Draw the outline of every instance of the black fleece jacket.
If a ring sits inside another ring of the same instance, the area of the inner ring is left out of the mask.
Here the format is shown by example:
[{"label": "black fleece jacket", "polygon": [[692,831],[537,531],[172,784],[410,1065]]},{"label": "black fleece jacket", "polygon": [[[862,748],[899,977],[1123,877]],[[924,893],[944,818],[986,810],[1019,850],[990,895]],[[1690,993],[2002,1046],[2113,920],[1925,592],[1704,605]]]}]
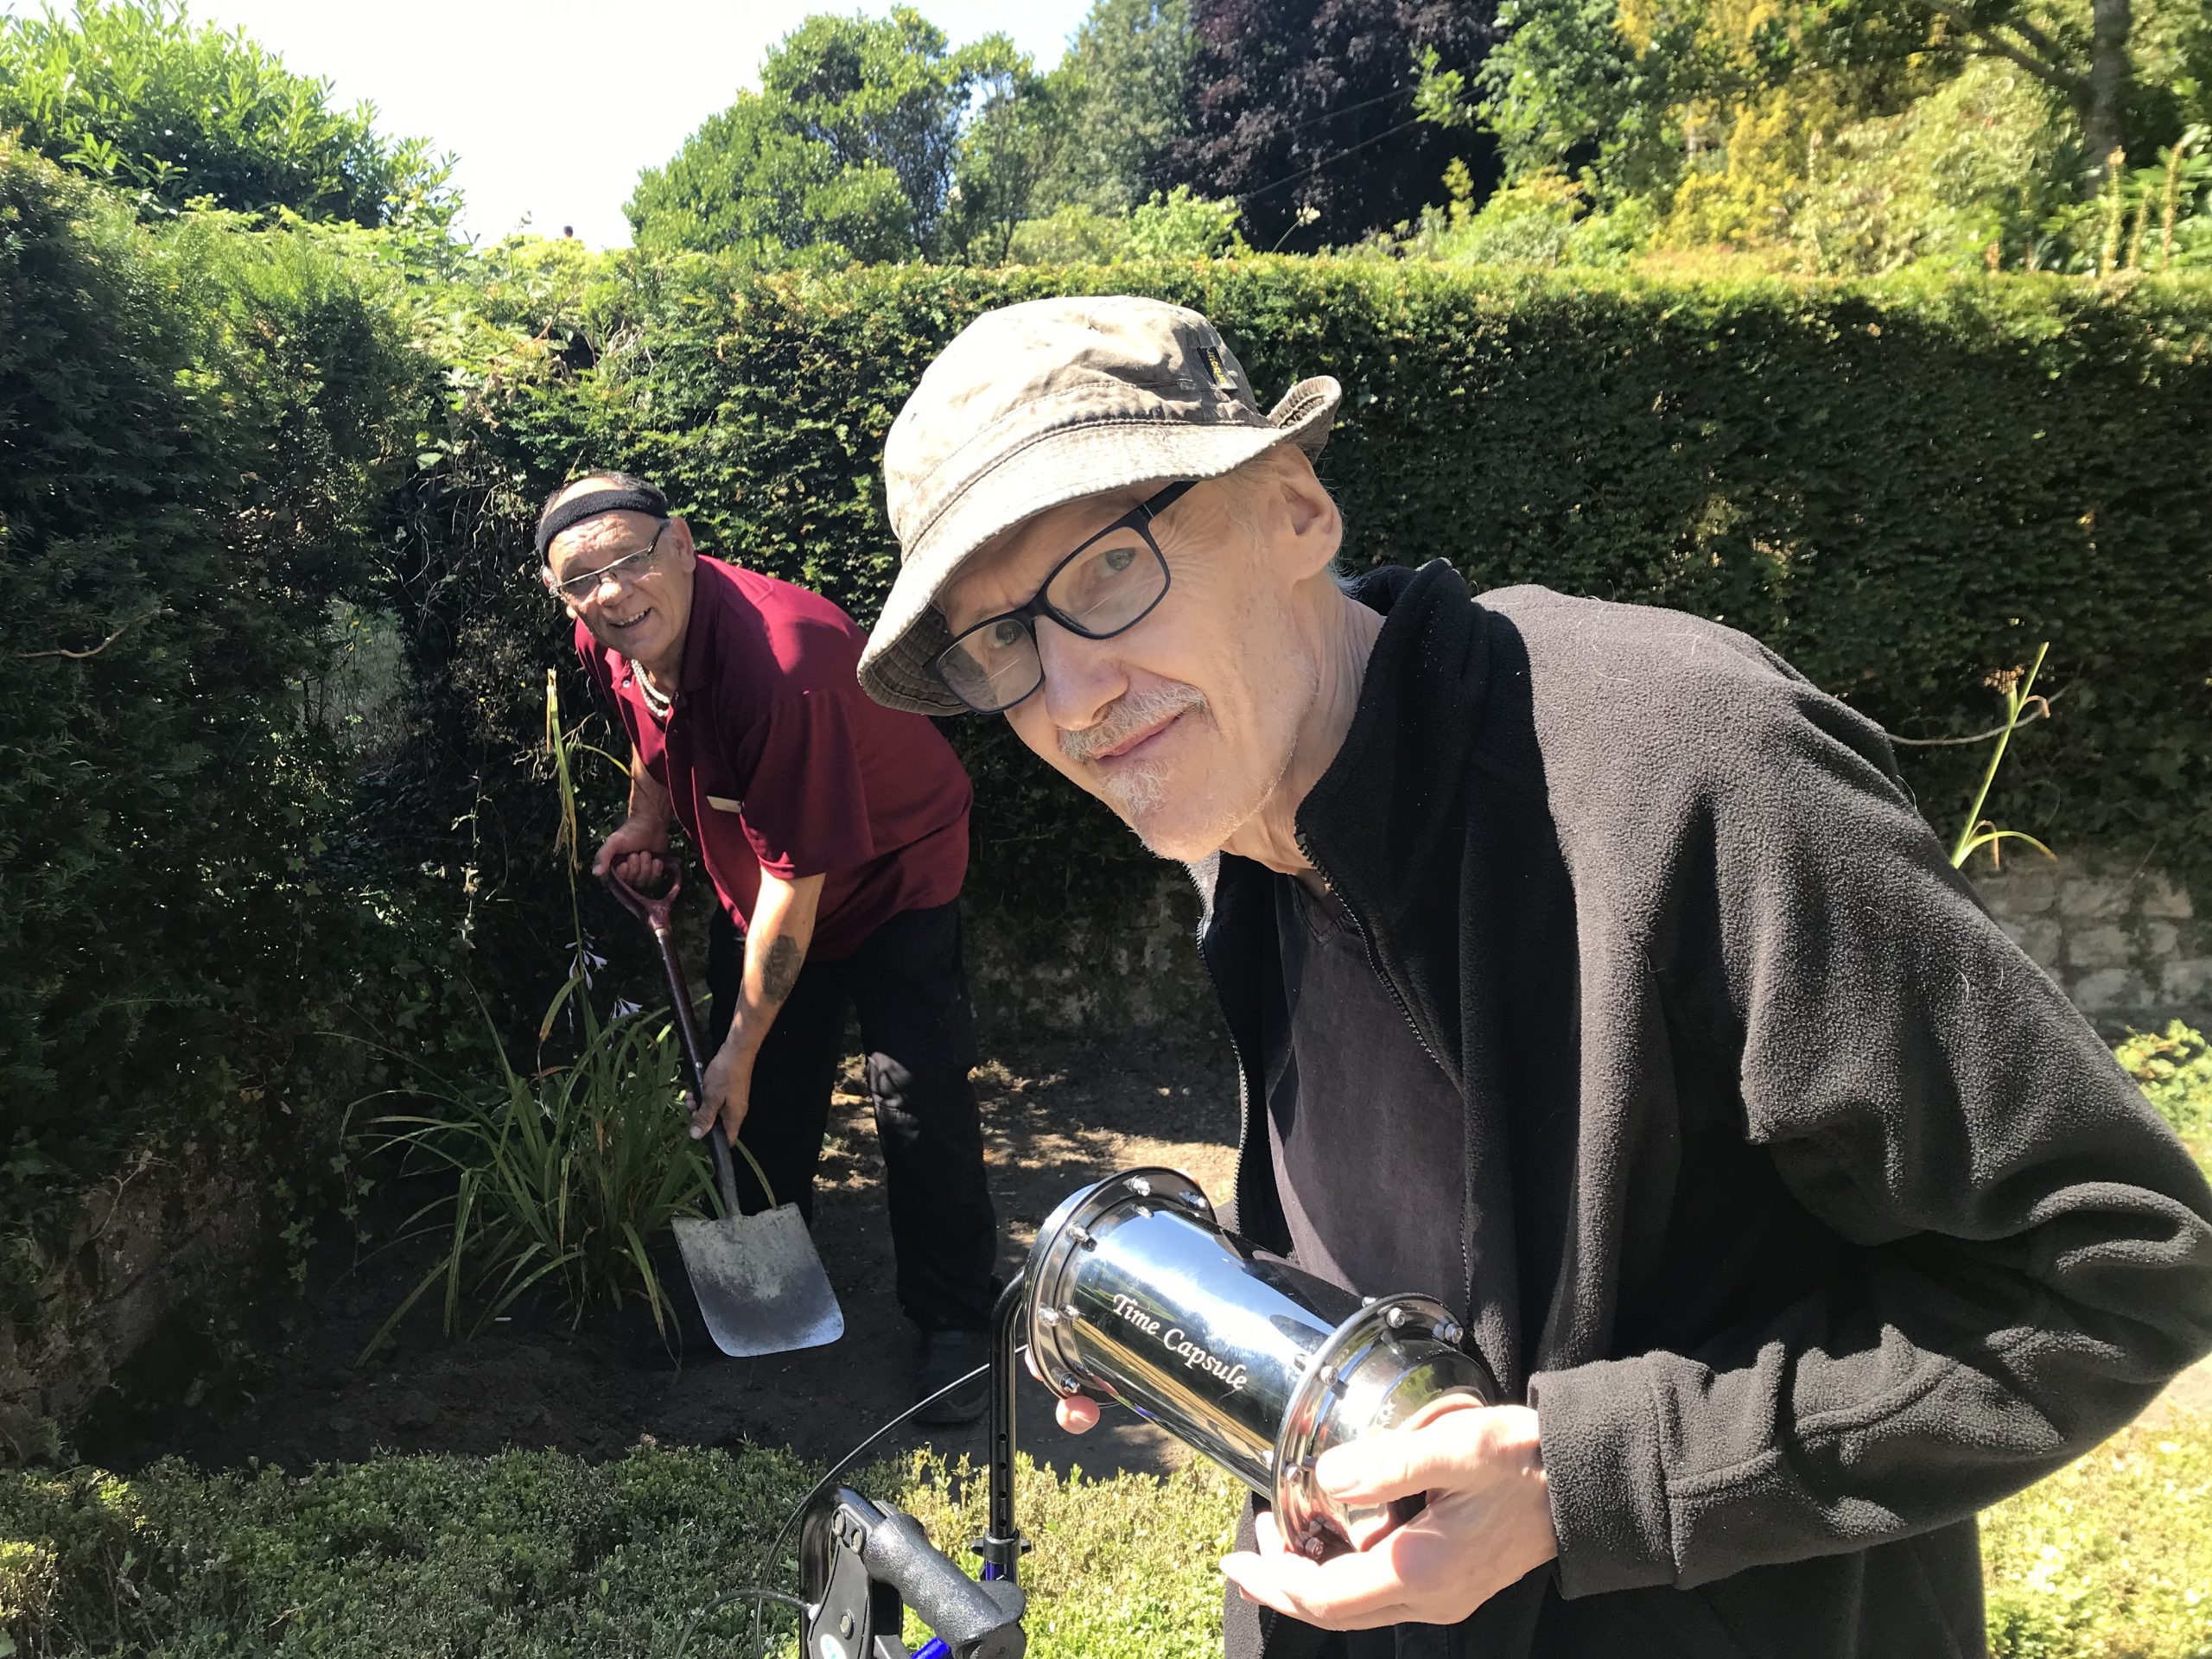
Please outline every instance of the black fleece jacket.
[{"label": "black fleece jacket", "polygon": [[[1476,599],[1443,563],[1374,572],[1355,591],[1386,616],[1344,749],[1297,813],[1300,843],[1358,922],[1372,961],[1464,1102],[1467,1328],[1510,1396],[1537,1409],[1560,1555],[1461,1627],[1469,1659],[1576,1653],[1907,1656],[1984,1650],[1975,1513],[2077,1456],[2133,1417],[2169,1377],[2212,1344],[2212,1192],[2088,1026],[1985,912],[1902,789],[1885,734],[1741,633],[1682,614],[1510,588]],[[1196,870],[1209,902],[1200,937],[1245,1077],[1236,1220],[1261,1244],[1287,1248],[1255,1079],[1258,999],[1275,955],[1266,872],[1226,855]],[[1341,1177],[1392,1203],[1388,1147],[1347,1153]],[[1249,1611],[1231,1617],[1232,1652],[1262,1638]]]}]

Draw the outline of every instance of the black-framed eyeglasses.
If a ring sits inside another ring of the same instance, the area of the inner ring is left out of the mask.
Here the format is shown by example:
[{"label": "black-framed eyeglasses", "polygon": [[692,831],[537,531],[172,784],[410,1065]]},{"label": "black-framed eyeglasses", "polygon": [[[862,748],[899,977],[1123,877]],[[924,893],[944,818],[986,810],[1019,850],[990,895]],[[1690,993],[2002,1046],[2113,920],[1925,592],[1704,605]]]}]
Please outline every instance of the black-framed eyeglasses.
[{"label": "black-framed eyeglasses", "polygon": [[964,630],[932,662],[937,676],[969,709],[979,713],[1003,712],[1033,695],[1043,683],[1044,674],[1033,620],[1042,615],[1083,639],[1106,639],[1133,627],[1154,608],[1169,588],[1169,568],[1151,531],[1151,522],[1194,486],[1194,480],[1167,486],[1084,543],[1054,566],[1035,594],[1024,606],[986,619]]},{"label": "black-framed eyeglasses", "polygon": [[545,578],[547,588],[572,604],[582,604],[590,599],[610,576],[632,581],[648,573],[657,553],[658,544],[672,521],[663,517],[658,525],[651,541],[645,547],[617,559],[599,569],[563,580],[554,580],[550,575]]}]

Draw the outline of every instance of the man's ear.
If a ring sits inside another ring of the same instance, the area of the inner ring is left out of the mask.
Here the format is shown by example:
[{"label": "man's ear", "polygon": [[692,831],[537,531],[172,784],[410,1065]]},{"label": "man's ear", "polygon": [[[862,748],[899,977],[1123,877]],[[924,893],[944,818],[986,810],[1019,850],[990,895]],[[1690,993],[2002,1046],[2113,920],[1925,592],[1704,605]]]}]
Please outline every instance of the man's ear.
[{"label": "man's ear", "polygon": [[671,515],[669,521],[670,528],[668,534],[679,569],[688,569],[696,556],[696,544],[688,522],[681,516]]},{"label": "man's ear", "polygon": [[1272,473],[1268,488],[1279,523],[1287,530],[1296,575],[1302,579],[1328,569],[1341,548],[1343,531],[1342,516],[1332,495],[1319,481],[1305,452],[1286,442],[1267,461]]}]

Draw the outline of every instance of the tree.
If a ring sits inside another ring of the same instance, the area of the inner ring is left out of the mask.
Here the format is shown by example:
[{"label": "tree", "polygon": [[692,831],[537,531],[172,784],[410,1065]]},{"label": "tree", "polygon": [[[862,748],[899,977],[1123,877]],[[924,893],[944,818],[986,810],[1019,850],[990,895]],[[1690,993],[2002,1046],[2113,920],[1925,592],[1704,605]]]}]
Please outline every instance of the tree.
[{"label": "tree", "polygon": [[1015,230],[1044,203],[1046,180],[1062,167],[1071,124],[1065,83],[1036,73],[1031,60],[1003,46],[990,66],[979,73],[972,111],[962,139],[955,188],[958,240],[970,257],[991,264],[1006,264]]},{"label": "tree", "polygon": [[1109,213],[1126,212],[1166,186],[1169,156],[1187,131],[1187,107],[1193,45],[1189,0],[1096,0],[1052,79],[1067,112],[1066,164],[1047,187],[1053,203],[1073,203]]},{"label": "tree", "polygon": [[[911,8],[895,7],[887,19],[821,15],[807,18],[766,54],[760,93],[743,92],[729,108],[703,124],[664,168],[645,170],[626,210],[641,246],[747,249],[764,264],[938,257],[954,250],[960,226],[947,217],[970,106],[980,86],[995,77],[1001,102],[1015,99],[1031,70],[1001,35],[954,52],[941,32]],[[1002,143],[978,177],[1007,159]]]},{"label": "tree", "polygon": [[2102,180],[2113,154],[2123,147],[2133,75],[2128,50],[2133,19],[2131,0],[2089,0],[2089,30],[2086,46],[2058,38],[2064,27],[2048,30],[2033,17],[2028,0],[1979,0],[1979,3],[1958,4],[1950,0],[1917,0],[1929,12],[1955,27],[1979,53],[1996,55],[2023,67],[2063,96],[2079,117],[2093,180]]},{"label": "tree", "polygon": [[[1417,118],[1414,108],[1424,48],[1456,67],[1478,65],[1494,37],[1491,0],[1189,0],[1194,46],[1188,95],[1189,131],[1173,146],[1167,172],[1204,194],[1238,198],[1256,245],[1311,250],[1407,220],[1440,193],[1443,169],[1466,143]],[[1496,176],[1496,162],[1480,137],[1473,165],[1484,180]]]},{"label": "tree", "polygon": [[[2201,0],[1520,0],[1501,14],[1509,35],[1480,69],[1484,118],[1498,134],[1512,172],[1551,166],[1592,167],[1606,193],[1663,195],[1682,183],[1711,198],[1719,169],[1738,175],[1735,194],[1777,200],[1804,177],[1821,140],[1857,123],[1895,118],[1948,86],[1975,60],[2005,62],[2028,73],[2073,124],[2075,138],[2061,162],[2069,191],[2084,180],[2094,191],[2115,149],[2148,158],[2197,118],[2197,66],[2212,61],[2212,29]],[[1742,182],[1747,171],[1762,175],[1757,188]]]},{"label": "tree", "polygon": [[739,251],[763,267],[799,263],[879,262],[912,257],[916,245],[912,207],[895,174],[869,161],[841,167],[827,146],[794,131],[785,111],[763,95],[743,92],[728,109],[708,118],[664,168],[645,170],[626,210],[640,247]]},{"label": "tree", "polygon": [[334,108],[328,82],[297,75],[242,33],[191,24],[181,0],[79,0],[73,14],[0,18],[0,130],[18,129],[25,143],[54,161],[133,193],[143,216],[174,213],[195,198],[250,214],[289,209],[308,218],[374,226],[409,222],[443,228],[460,204],[449,184],[453,158],[433,154],[424,139],[386,140],[375,132],[373,107]]}]

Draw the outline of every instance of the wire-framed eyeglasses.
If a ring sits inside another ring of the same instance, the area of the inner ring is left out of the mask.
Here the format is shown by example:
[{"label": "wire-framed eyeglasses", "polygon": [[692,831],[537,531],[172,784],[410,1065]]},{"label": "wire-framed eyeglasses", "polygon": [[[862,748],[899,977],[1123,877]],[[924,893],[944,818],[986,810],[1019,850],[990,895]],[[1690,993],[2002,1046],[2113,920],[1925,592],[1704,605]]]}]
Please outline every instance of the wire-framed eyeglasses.
[{"label": "wire-framed eyeglasses", "polygon": [[1035,618],[1046,617],[1079,637],[1095,640],[1112,638],[1140,623],[1164,597],[1170,583],[1169,568],[1151,531],[1152,521],[1192,488],[1195,480],[1171,484],[1084,542],[1054,566],[1035,594],[1021,607],[985,619],[964,630],[933,660],[932,668],[949,690],[973,711],[988,714],[1007,710],[1036,692],[1045,674],[1034,631]]},{"label": "wire-framed eyeglasses", "polygon": [[563,580],[556,580],[548,574],[544,579],[547,588],[572,604],[581,605],[589,601],[610,577],[625,582],[636,580],[650,572],[661,539],[671,521],[664,517],[659,520],[651,541],[645,547],[614,560],[599,569]]}]

